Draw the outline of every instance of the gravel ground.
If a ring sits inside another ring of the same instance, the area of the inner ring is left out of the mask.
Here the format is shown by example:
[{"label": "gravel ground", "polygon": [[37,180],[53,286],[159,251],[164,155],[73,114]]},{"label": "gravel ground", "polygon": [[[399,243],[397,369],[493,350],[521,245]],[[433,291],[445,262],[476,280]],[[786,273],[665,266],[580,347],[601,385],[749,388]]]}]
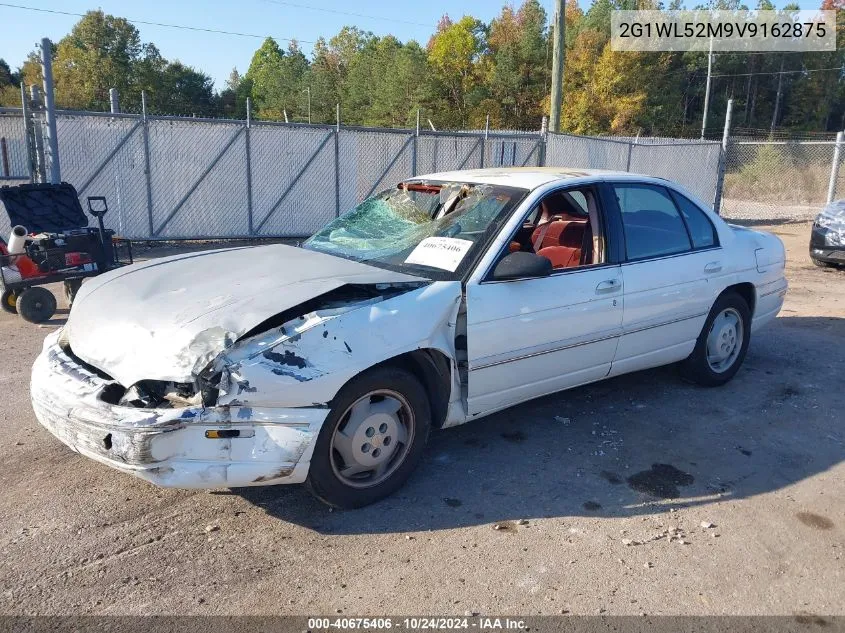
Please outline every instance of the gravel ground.
[{"label": "gravel ground", "polygon": [[771,227],[788,245],[790,290],[780,319],[753,339],[744,368],[728,386],[710,391],[685,384],[669,368],[643,372],[533,401],[489,418],[433,435],[423,466],[397,495],[362,511],[330,511],[298,487],[211,491],[161,490],[73,453],[37,425],[28,400],[28,371],[46,333],[64,320],[62,313],[44,328],[0,312],[0,433],[0,592],[3,614],[457,614],[845,614],[845,428],[843,424],[845,360],[845,271],[816,269],[807,257],[808,223]]},{"label": "gravel ground", "polygon": [[730,198],[723,198],[720,214],[729,221],[736,222],[742,222],[751,221],[759,223],[770,223],[792,222],[797,223],[807,221],[811,223],[824,207],[825,203],[792,205],[781,202],[762,202]]}]

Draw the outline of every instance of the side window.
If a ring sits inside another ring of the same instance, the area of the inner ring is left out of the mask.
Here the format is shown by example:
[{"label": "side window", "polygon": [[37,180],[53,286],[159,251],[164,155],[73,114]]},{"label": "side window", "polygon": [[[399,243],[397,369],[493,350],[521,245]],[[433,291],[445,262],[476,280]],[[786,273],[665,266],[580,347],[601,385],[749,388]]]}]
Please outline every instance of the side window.
[{"label": "side window", "polygon": [[556,191],[550,194],[540,201],[540,206],[544,211],[541,220],[531,232],[527,249],[550,260],[554,269],[566,269],[602,263],[606,262],[605,245],[595,193],[591,187],[583,187]]},{"label": "side window", "polygon": [[695,248],[704,248],[716,245],[717,243],[716,231],[712,223],[706,215],[696,204],[677,192],[673,191],[672,196],[675,200],[686,223]]},{"label": "side window", "polygon": [[625,236],[627,256],[629,260],[668,255],[684,252],[692,248],[686,228],[677,208],[665,189],[657,186],[633,184],[613,185],[620,208]]},{"label": "side window", "polygon": [[583,192],[577,190],[573,190],[568,192],[570,196],[574,201],[580,208],[584,215],[588,215],[588,204],[585,196]]}]

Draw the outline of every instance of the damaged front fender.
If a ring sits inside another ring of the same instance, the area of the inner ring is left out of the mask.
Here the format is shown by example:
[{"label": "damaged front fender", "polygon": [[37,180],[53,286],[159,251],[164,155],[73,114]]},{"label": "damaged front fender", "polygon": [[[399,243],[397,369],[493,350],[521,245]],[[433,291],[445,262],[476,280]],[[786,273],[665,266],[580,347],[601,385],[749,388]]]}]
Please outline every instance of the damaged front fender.
[{"label": "damaged front fender", "polygon": [[460,402],[460,391],[455,349],[456,321],[462,297],[460,282],[435,282],[385,299],[317,309],[297,316],[269,330],[241,340],[218,357],[206,372],[206,376],[218,376],[218,404],[305,407],[329,403],[346,382],[366,369],[397,356],[420,349],[436,349],[451,360],[453,381],[450,402]]},{"label": "damaged front fender", "polygon": [[[455,351],[456,324],[463,295],[459,281],[409,284],[381,284],[373,291],[324,295],[261,323],[217,356],[195,380],[198,384],[163,385],[150,379],[127,387],[73,355],[72,341],[60,340],[60,333],[49,336],[33,368],[31,390],[33,408],[41,424],[69,447],[95,460],[163,486],[194,488],[236,487],[305,481],[314,445],[329,411],[330,402],[349,379],[373,366],[400,355],[422,349],[439,351],[451,364],[446,425],[466,421]],[[199,386],[197,394],[182,393]]]}]

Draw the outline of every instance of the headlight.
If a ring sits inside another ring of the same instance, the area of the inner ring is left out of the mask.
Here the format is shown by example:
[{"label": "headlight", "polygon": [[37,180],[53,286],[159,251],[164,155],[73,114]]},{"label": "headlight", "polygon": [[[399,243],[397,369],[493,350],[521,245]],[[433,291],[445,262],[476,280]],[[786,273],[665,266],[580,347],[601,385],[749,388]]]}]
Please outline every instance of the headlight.
[{"label": "headlight", "polygon": [[829,230],[840,231],[845,231],[845,218],[838,216],[833,216],[821,214],[817,217],[815,222],[818,227],[825,228]]}]

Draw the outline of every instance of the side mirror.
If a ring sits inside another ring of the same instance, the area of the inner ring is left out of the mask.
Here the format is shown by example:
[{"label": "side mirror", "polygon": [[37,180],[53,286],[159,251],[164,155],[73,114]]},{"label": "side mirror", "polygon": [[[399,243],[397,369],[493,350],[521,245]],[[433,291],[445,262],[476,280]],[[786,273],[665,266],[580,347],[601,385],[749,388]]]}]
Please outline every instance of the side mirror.
[{"label": "side mirror", "polygon": [[552,272],[552,264],[549,259],[533,253],[523,252],[516,252],[510,253],[503,257],[495,267],[492,276],[492,280],[506,280],[541,277],[549,276]]}]

